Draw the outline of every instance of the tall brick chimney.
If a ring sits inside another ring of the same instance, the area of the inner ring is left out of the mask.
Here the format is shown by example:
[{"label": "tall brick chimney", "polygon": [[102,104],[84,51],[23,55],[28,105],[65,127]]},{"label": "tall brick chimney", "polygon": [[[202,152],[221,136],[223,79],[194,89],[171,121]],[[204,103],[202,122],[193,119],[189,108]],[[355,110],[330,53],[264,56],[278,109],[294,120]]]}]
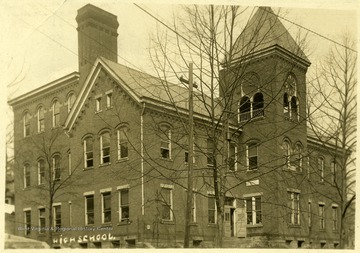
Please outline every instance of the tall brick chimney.
[{"label": "tall brick chimney", "polygon": [[102,56],[112,61],[117,62],[117,29],[119,25],[116,16],[110,13],[90,4],[88,4],[78,10],[76,20],[78,24],[78,54],[80,78],[84,80],[89,73],[97,57]]}]

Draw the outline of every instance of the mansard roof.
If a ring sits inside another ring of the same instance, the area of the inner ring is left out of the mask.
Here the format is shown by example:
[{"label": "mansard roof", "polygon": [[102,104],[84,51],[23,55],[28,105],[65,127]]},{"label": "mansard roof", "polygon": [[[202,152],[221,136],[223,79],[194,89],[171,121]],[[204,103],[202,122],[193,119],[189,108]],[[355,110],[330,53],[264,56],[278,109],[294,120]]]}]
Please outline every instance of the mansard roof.
[{"label": "mansard roof", "polygon": [[267,51],[271,48],[280,48],[290,54],[305,61],[306,65],[310,65],[310,62],[300,47],[292,37],[288,31],[280,21],[278,15],[276,15],[270,7],[260,7],[249,21],[234,44],[233,54],[230,59],[229,54],[226,59],[232,62],[237,61],[243,58],[251,56],[255,54],[257,55],[263,51]]}]

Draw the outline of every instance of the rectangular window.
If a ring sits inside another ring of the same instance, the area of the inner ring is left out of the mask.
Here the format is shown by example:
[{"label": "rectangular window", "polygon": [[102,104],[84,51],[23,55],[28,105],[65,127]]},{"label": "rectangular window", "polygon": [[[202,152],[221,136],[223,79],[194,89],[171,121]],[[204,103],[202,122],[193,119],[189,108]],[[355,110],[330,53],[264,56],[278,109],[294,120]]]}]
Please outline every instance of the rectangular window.
[{"label": "rectangular window", "polygon": [[57,101],[56,100],[53,104],[53,127],[58,127],[60,124],[60,103]]},{"label": "rectangular window", "polygon": [[247,217],[247,224],[253,225],[262,224],[262,215],[261,200],[261,196],[253,196],[255,197],[251,197],[245,198],[246,211]]},{"label": "rectangular window", "polygon": [[289,224],[296,225],[300,225],[300,193],[296,192],[288,192],[289,200],[289,207],[290,211],[289,214]]},{"label": "rectangular window", "polygon": [[44,131],[44,111],[43,107],[40,107],[38,110],[38,132],[40,133]]},{"label": "rectangular window", "polygon": [[23,121],[24,133],[24,137],[29,136],[30,134],[30,117],[29,113],[25,113],[23,117]]},{"label": "rectangular window", "polygon": [[117,131],[118,136],[118,159],[121,159],[128,158],[128,142],[126,128],[122,128]]},{"label": "rectangular window", "polygon": [[334,231],[338,230],[338,207],[336,206],[332,206],[332,228]]},{"label": "rectangular window", "polygon": [[107,108],[110,108],[112,105],[112,93],[108,93],[106,96],[106,104]]},{"label": "rectangular window", "polygon": [[96,112],[100,112],[102,108],[101,107],[101,97],[97,97],[99,98],[96,98]]},{"label": "rectangular window", "polygon": [[172,194],[172,188],[162,187],[161,189],[160,196],[160,200],[162,207],[161,218],[164,220],[171,221],[173,220],[172,207],[173,203]]},{"label": "rectangular window", "polygon": [[27,165],[24,165],[24,188],[28,187],[32,184],[30,184],[31,176],[31,169],[29,164],[25,164]]},{"label": "rectangular window", "polygon": [[40,208],[39,211],[39,233],[45,233],[46,220],[45,215],[45,208]]},{"label": "rectangular window", "polygon": [[324,159],[322,158],[318,158],[318,167],[320,179],[320,182],[324,182]]},{"label": "rectangular window", "polygon": [[28,210],[24,211],[24,215],[25,231],[25,235],[30,235],[31,233],[31,210]]},{"label": "rectangular window", "polygon": [[249,170],[253,170],[258,169],[258,146],[256,143],[252,143],[247,145],[247,162],[248,168]]},{"label": "rectangular window", "polygon": [[319,204],[319,226],[320,230],[325,230],[325,205],[323,204]]},{"label": "rectangular window", "polygon": [[111,221],[111,192],[104,192],[106,193],[102,193],[102,223],[110,223]]},{"label": "rectangular window", "polygon": [[217,212],[216,205],[215,196],[209,195],[208,198],[208,223],[211,224],[216,224],[217,219],[216,214],[217,216]]},{"label": "rectangular window", "polygon": [[164,137],[162,138],[161,143],[160,152],[161,158],[167,159],[171,159],[171,133],[170,129],[168,129],[164,131],[166,133]]},{"label": "rectangular window", "polygon": [[85,197],[85,223],[86,225],[90,225],[94,224],[94,195],[88,195],[86,196]]},{"label": "rectangular window", "polygon": [[119,190],[119,201],[120,205],[119,210],[119,221],[121,222],[130,220],[129,219],[129,190],[128,188],[124,188],[124,189]]},{"label": "rectangular window", "polygon": [[56,232],[60,232],[61,230],[61,205],[56,205],[54,206],[53,207],[53,211],[54,223],[53,221],[54,227],[54,231]]},{"label": "rectangular window", "polygon": [[39,160],[38,163],[38,181],[39,185],[44,184],[45,178],[45,164],[44,160]]}]

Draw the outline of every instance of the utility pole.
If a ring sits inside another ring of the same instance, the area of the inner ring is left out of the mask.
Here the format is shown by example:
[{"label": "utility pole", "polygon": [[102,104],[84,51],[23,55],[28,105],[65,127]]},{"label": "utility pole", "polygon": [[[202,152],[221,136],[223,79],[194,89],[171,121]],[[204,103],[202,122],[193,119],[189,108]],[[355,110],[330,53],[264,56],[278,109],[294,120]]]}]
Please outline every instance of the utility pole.
[{"label": "utility pole", "polygon": [[180,77],[180,81],[188,83],[189,87],[189,132],[188,137],[189,135],[188,160],[188,176],[187,197],[185,220],[184,246],[184,248],[190,248],[190,238],[191,216],[193,200],[193,149],[194,145],[193,130],[193,77],[193,65],[192,61],[189,65],[189,79],[188,81]]}]

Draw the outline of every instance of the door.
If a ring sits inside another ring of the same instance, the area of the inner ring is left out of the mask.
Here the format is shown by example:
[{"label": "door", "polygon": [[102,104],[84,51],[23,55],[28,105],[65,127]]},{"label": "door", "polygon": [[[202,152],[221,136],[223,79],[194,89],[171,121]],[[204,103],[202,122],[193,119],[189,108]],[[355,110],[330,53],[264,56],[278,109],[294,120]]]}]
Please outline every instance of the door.
[{"label": "door", "polygon": [[236,227],[236,236],[239,237],[246,237],[246,230],[247,224],[246,215],[246,211],[245,207],[240,207],[242,208],[236,208],[236,223],[235,221]]}]

